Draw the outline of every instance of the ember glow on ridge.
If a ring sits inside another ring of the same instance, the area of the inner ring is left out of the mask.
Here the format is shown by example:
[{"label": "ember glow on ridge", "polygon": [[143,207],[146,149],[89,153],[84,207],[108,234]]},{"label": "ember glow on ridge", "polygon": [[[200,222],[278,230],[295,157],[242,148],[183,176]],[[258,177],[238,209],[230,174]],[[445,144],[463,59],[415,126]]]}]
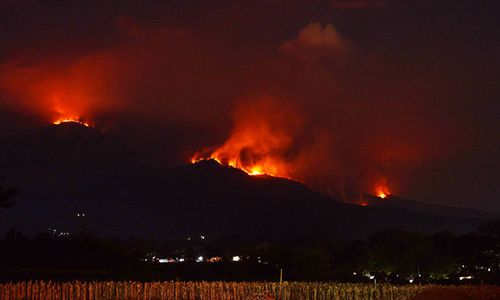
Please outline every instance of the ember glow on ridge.
[{"label": "ember glow on ridge", "polygon": [[68,117],[64,118],[61,118],[54,121],[53,122],[54,125],[59,125],[65,123],[76,123],[86,127],[91,127],[91,124],[76,117]]}]

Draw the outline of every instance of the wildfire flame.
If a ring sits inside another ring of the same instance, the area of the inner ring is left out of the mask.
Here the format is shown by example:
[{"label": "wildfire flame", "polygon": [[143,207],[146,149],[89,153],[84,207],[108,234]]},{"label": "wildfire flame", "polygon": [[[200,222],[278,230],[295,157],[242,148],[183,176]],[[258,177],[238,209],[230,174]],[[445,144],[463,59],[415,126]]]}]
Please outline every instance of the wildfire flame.
[{"label": "wildfire flame", "polygon": [[207,155],[199,152],[194,155],[191,160],[192,163],[196,163],[200,161],[207,160],[213,160],[224,166],[226,166],[239,169],[252,176],[267,175],[286,178],[290,179],[286,173],[280,169],[280,161],[273,161],[271,158],[259,160],[252,162],[243,162],[239,156],[239,155],[229,158],[224,157],[224,154],[217,150]]},{"label": "wildfire flame", "polygon": [[[250,101],[241,103],[233,113],[234,126],[229,136],[225,142],[215,147],[207,148],[197,152],[191,157],[191,163],[195,163],[205,160],[214,160],[221,165],[239,169],[252,176],[266,175],[290,179],[301,182],[324,193],[328,193],[347,202],[360,202],[355,198],[368,193],[384,199],[390,196],[386,178],[377,172],[362,179],[363,183],[358,186],[359,190],[351,191],[348,185],[345,191],[341,181],[338,189],[334,180],[344,177],[330,175],[332,165],[329,161],[325,161],[325,157],[334,161],[329,150],[328,138],[323,139],[323,134],[308,140],[307,131],[304,135],[304,122],[297,110],[283,102],[270,98],[265,98],[258,101]],[[322,182],[326,182],[329,188],[323,189]],[[359,204],[365,206],[370,204],[368,200]],[[304,141],[313,141],[311,144]]]},{"label": "wildfire flame", "polygon": [[380,198],[384,199],[389,195],[383,192],[380,192],[376,195]]},{"label": "wildfire flame", "polygon": [[262,99],[264,100],[243,104],[234,113],[235,125],[229,138],[219,147],[208,149],[195,153],[190,162],[196,163],[201,160],[212,159],[218,162],[222,165],[240,169],[250,175],[267,175],[291,179],[291,161],[287,155],[294,144],[294,135],[301,125],[301,120],[294,110],[285,108],[282,104],[271,99]]},{"label": "wildfire flame", "polygon": [[59,125],[65,123],[76,123],[82,125],[86,127],[91,127],[91,124],[88,122],[84,121],[77,117],[63,117],[65,118],[60,118],[54,121],[53,122],[54,125]]},{"label": "wildfire flame", "polygon": [[375,190],[375,195],[380,198],[382,199],[386,199],[387,197],[391,195],[391,194],[387,186],[384,181],[384,184],[378,185]]}]

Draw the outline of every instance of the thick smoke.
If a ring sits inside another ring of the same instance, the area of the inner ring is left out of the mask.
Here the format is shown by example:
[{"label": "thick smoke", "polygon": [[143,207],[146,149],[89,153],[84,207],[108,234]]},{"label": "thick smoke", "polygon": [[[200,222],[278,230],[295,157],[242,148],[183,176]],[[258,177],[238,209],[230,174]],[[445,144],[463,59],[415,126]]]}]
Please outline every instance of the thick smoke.
[{"label": "thick smoke", "polygon": [[[296,36],[277,45],[269,57],[249,57],[248,61],[240,62],[238,55],[191,30],[180,28],[143,28],[131,17],[119,17],[116,22],[121,41],[110,48],[62,60],[50,58],[32,62],[28,58],[16,57],[8,60],[0,66],[1,89],[5,93],[4,104],[44,116],[48,122],[61,117],[77,117],[100,126],[119,128],[128,122],[115,117],[121,115],[140,120],[145,119],[159,127],[174,126],[181,130],[187,128],[202,128],[213,140],[191,138],[188,131],[178,145],[163,151],[176,152],[173,157],[185,157],[191,151],[212,145],[230,135],[217,151],[221,160],[230,160],[237,152],[238,165],[251,166],[256,164],[265,165],[265,170],[253,170],[303,181],[313,187],[343,199],[353,199],[366,192],[374,192],[373,177],[375,173],[368,158],[360,161],[357,151],[350,150],[353,145],[339,145],[344,132],[335,132],[330,119],[345,119],[345,108],[335,112],[335,106],[327,108],[332,115],[326,118],[315,106],[336,101],[338,80],[329,73],[345,66],[352,45],[331,25],[312,22],[300,29]],[[234,126],[230,132],[226,129],[232,118]],[[365,144],[362,137],[356,143]],[[183,134],[173,133],[177,138]]]},{"label": "thick smoke", "polygon": [[[490,147],[491,125],[467,112],[482,111],[467,99],[481,99],[495,91],[486,84],[488,76],[480,75],[486,81],[481,91],[465,88],[464,75],[472,81],[475,73],[495,74],[486,65],[480,70],[465,57],[455,58],[436,53],[422,57],[423,43],[415,41],[390,23],[386,26],[371,24],[369,20],[385,20],[380,14],[392,8],[384,1],[328,1],[318,6],[293,3],[284,8],[276,2],[265,1],[248,7],[242,4],[222,5],[167,4],[152,11],[118,11],[103,4],[107,14],[78,15],[70,6],[46,13],[62,17],[30,21],[34,14],[23,14],[26,6],[33,5],[40,10],[56,9],[36,4],[15,5],[15,14],[36,29],[36,21],[45,27],[33,34],[18,28],[20,39],[13,38],[0,54],[0,117],[13,112],[49,123],[64,115],[77,116],[103,128],[115,131],[168,164],[185,164],[198,149],[229,147],[242,135],[259,133],[237,147],[245,164],[266,157],[279,158],[287,176],[344,199],[354,199],[364,192],[375,193],[378,186],[386,184],[393,193],[433,196],[439,188],[431,185],[427,190],[416,183],[422,180],[437,182],[433,163],[453,154],[449,164],[459,165],[459,153],[475,154],[470,145]],[[401,39],[417,48],[393,46]],[[440,196],[453,191],[453,180],[449,180],[449,188],[442,189]],[[70,22],[68,31],[57,20]],[[0,122],[10,123],[14,118],[1,117]]]},{"label": "thick smoke", "polygon": [[372,169],[367,169],[354,171],[342,163],[346,158],[337,153],[332,142],[332,134],[321,128],[313,126],[294,104],[272,96],[262,96],[255,99],[240,100],[232,114],[234,124],[229,136],[223,144],[204,148],[193,155],[192,161],[196,162],[203,159],[214,159],[223,165],[239,168],[252,175],[266,174],[300,181],[315,189],[345,201],[356,202],[363,198],[365,193],[390,195],[386,178]]}]

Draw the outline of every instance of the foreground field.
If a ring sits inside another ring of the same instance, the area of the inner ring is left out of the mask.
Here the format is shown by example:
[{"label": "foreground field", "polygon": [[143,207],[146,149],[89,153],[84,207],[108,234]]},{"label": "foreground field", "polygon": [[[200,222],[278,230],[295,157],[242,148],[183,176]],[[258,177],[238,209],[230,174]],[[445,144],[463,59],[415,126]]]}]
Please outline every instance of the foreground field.
[{"label": "foreground field", "polygon": [[30,281],[26,282],[0,284],[0,299],[69,299],[74,300],[83,299],[87,300],[96,299],[215,299],[219,300],[246,299],[284,299],[332,299],[339,300],[343,299],[356,300],[385,299],[395,300],[412,299],[418,300],[423,299],[482,299],[487,300],[500,299],[500,287],[490,286],[452,286],[412,285],[403,286],[363,284],[286,282],[282,284],[266,282],[167,282],[114,282],[110,281],[80,282],[76,281],[63,283],[59,282]]}]

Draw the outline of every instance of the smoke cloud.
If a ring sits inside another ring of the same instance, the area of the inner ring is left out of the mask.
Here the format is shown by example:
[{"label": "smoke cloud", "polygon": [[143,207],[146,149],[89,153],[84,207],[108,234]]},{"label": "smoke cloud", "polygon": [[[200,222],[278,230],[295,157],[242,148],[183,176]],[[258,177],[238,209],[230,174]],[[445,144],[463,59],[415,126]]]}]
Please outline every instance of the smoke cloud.
[{"label": "smoke cloud", "polygon": [[[34,1],[30,3],[5,5],[3,21],[11,33],[0,33],[0,39],[12,41],[0,52],[0,120],[3,128],[12,128],[13,115],[29,116],[47,124],[64,115],[78,116],[102,128],[122,134],[136,146],[154,154],[163,164],[185,164],[197,150],[220,148],[240,153],[244,164],[269,157],[280,162],[286,175],[344,199],[353,199],[366,192],[375,193],[378,186],[385,185],[394,193],[438,201],[450,197],[470,201],[454,191],[451,183],[441,189],[435,186],[416,184],[437,176],[434,167],[438,161],[453,170],[462,152],[471,157],[486,157],[495,151],[492,111],[496,108],[491,95],[499,95],[496,86],[489,78],[496,78],[495,58],[484,60],[484,53],[500,53],[495,51],[456,53],[460,41],[441,39],[450,36],[439,26],[413,28],[406,20],[405,10],[382,1],[321,1],[314,5],[291,3],[286,8],[274,1],[257,2],[251,7],[241,4],[157,4],[151,9],[140,9],[129,3],[120,9],[105,3],[98,7],[82,1],[83,9],[76,11],[74,6],[46,7]],[[467,165],[461,173],[465,183],[473,167]],[[493,180],[484,175],[487,188],[493,191]],[[7,15],[17,15],[18,21],[9,19]],[[427,45],[440,45],[430,50]],[[456,45],[451,52],[447,45]]]}]

